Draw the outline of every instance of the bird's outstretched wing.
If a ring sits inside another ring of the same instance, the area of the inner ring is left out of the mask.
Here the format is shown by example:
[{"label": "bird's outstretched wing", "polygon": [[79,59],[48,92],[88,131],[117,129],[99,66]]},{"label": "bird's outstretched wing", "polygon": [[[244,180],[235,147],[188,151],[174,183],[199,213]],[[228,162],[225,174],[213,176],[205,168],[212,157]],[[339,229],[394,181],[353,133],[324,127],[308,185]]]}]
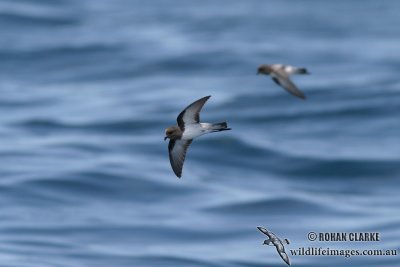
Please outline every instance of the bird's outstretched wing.
[{"label": "bird's outstretched wing", "polygon": [[300,91],[296,86],[290,79],[288,74],[283,70],[275,70],[271,76],[273,80],[287,91],[293,95],[302,99],[306,99],[306,98],[303,92]]},{"label": "bird's outstretched wing", "polygon": [[275,245],[278,253],[280,256],[284,261],[286,263],[290,266],[290,263],[289,258],[285,251],[284,247],[282,243],[279,244],[281,245]]},{"label": "bird's outstretched wing", "polygon": [[186,152],[188,148],[192,142],[192,140],[171,139],[168,146],[170,163],[173,170],[176,175],[176,176],[180,178],[182,174],[182,170],[186,154]]},{"label": "bird's outstretched wing", "polygon": [[211,96],[206,96],[194,102],[187,107],[181,112],[177,118],[177,123],[183,132],[185,128],[185,124],[190,124],[199,123],[200,118],[200,114],[199,114],[202,108],[206,102]]},{"label": "bird's outstretched wing", "polygon": [[272,239],[276,239],[277,238],[275,234],[262,227],[257,227],[258,230],[262,232],[262,233],[266,235],[272,240]]}]

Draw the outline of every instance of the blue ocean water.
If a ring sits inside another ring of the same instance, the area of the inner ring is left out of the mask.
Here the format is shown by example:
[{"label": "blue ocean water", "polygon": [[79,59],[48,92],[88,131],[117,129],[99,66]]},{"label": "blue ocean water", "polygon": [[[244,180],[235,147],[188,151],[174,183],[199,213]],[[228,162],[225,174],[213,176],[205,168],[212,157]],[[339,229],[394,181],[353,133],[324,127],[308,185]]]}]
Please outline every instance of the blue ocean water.
[{"label": "blue ocean water", "polygon": [[[400,249],[400,119],[400,32],[399,1],[237,1],[48,0],[1,0],[0,8],[0,266],[14,267],[153,266],[237,267],[285,266],[273,247],[261,246],[264,237],[255,227],[264,226],[292,243],[285,250],[311,246],[342,249]],[[202,112],[202,121],[215,122],[227,120],[232,131],[206,135],[194,141],[188,152],[182,179],[175,178],[169,163],[163,129],[174,123],[179,112],[191,102],[206,95],[212,95]],[[307,67],[312,75],[292,77],[308,97],[306,101],[298,100],[275,85],[270,78],[256,75],[257,66],[264,63],[281,63]],[[289,255],[293,266],[400,266],[400,256],[334,257]],[[380,232],[382,242],[309,242],[306,233],[311,232]]]}]

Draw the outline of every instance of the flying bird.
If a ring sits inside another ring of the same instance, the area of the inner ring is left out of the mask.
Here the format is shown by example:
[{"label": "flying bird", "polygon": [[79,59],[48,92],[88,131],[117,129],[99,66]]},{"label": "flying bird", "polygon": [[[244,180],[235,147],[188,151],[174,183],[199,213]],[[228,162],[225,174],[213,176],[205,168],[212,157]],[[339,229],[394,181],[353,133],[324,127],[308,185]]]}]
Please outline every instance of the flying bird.
[{"label": "flying bird", "polygon": [[[288,255],[286,254],[284,246],[281,240],[273,233],[262,227],[257,227],[259,231],[260,231],[269,237],[269,239],[265,240],[264,240],[263,244],[266,245],[273,245],[275,246],[278,253],[285,263],[289,265],[290,267],[290,263]],[[289,244],[289,240],[285,239],[285,241],[288,245]]]},{"label": "flying bird", "polygon": [[306,68],[300,68],[288,65],[276,64],[272,64],[268,65],[262,65],[258,67],[257,74],[261,74],[270,75],[274,82],[282,87],[291,94],[304,100],[306,97],[288,77],[292,74],[310,74]]},{"label": "flying bird", "polygon": [[192,103],[181,112],[177,118],[177,125],[169,127],[165,130],[165,141],[168,137],[170,139],[168,147],[171,166],[176,176],[180,178],[182,174],[182,170],[187,150],[194,138],[195,138],[208,133],[230,130],[228,127],[226,122],[216,123],[200,123],[200,112],[205,103],[212,96],[206,96]]}]

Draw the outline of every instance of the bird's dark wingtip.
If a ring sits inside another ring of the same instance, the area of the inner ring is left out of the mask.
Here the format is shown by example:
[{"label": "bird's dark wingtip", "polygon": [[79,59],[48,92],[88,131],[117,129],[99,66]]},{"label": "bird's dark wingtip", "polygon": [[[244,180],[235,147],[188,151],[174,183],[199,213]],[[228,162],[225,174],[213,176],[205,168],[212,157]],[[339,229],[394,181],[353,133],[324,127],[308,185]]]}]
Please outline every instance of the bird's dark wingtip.
[{"label": "bird's dark wingtip", "polygon": [[180,179],[182,175],[182,172],[175,171],[175,169],[173,169],[173,171],[176,176],[176,177]]},{"label": "bird's dark wingtip", "polygon": [[268,235],[268,230],[266,228],[262,227],[257,227],[257,229],[261,232],[266,235]]},{"label": "bird's dark wingtip", "polygon": [[295,94],[295,96],[302,100],[307,100],[307,97],[303,94]]}]

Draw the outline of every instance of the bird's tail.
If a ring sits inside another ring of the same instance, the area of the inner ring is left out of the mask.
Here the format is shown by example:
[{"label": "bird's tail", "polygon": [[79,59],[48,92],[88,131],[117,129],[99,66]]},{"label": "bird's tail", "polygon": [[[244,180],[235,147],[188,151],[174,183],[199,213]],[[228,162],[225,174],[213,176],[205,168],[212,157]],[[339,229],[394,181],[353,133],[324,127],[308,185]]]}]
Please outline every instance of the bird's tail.
[{"label": "bird's tail", "polygon": [[220,123],[213,123],[211,126],[211,130],[214,131],[220,131],[231,130],[231,128],[228,128],[227,124],[226,122],[222,122]]},{"label": "bird's tail", "polygon": [[296,74],[310,74],[310,72],[305,68],[295,68],[297,69],[293,72]]}]

